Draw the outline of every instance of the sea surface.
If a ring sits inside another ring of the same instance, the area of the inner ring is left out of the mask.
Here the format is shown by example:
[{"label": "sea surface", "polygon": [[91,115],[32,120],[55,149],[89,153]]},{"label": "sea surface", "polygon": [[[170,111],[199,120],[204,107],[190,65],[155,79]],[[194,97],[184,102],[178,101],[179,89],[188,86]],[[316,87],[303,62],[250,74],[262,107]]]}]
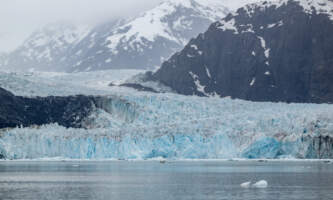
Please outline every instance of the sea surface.
[{"label": "sea surface", "polygon": [[[97,199],[120,200],[208,200],[239,200],[243,199],[250,200],[290,200],[294,199],[301,200],[326,200],[333,199],[333,166],[332,162],[319,161],[315,162],[311,161],[168,161],[164,162],[156,161],[0,161],[0,199],[52,199]],[[268,181],[268,187],[262,189],[250,188],[246,189],[239,187],[241,183],[249,181],[255,182],[261,180]]]}]

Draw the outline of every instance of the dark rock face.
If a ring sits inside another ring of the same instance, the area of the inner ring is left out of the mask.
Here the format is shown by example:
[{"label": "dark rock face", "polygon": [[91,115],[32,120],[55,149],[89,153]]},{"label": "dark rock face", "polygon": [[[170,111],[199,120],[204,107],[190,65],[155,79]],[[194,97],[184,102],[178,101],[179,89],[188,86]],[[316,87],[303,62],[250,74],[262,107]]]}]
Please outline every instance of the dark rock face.
[{"label": "dark rock face", "polygon": [[329,136],[316,136],[318,137],[308,138],[304,138],[305,141],[310,141],[310,144],[307,150],[307,153],[306,158],[323,159],[328,159],[333,158],[333,138]]},{"label": "dark rock face", "polygon": [[83,122],[103,101],[102,97],[84,96],[55,97],[54,96],[46,97],[27,98],[13,95],[13,94],[1,88],[0,89],[0,100],[1,104],[0,109],[0,128],[7,128],[21,126],[25,127],[33,125],[40,125],[53,123],[57,123],[62,126],[66,127],[83,128]]},{"label": "dark rock face", "polygon": [[[179,53],[175,54],[168,61],[164,62],[160,70],[155,73],[154,77],[180,94],[205,96],[216,95],[255,101],[310,102],[319,103],[333,103],[333,22],[330,18],[333,11],[328,9],[328,13],[323,13],[318,9],[312,6],[312,13],[306,12],[298,1],[290,0],[278,6],[268,2],[249,5],[238,10],[235,15],[229,15],[221,21],[211,25],[207,32],[190,41],[188,45]],[[317,7],[330,5],[333,3],[327,0],[327,5],[313,1]]]}]

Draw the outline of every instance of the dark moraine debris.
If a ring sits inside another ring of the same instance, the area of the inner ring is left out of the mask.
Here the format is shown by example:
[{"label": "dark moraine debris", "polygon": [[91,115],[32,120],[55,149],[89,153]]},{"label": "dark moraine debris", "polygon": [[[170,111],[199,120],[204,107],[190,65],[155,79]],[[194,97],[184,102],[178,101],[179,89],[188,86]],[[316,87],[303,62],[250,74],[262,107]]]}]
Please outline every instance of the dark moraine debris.
[{"label": "dark moraine debris", "polygon": [[103,97],[87,96],[79,95],[75,96],[61,97],[54,96],[29,98],[25,97],[17,96],[1,88],[0,89],[0,128],[11,128],[20,126],[25,127],[36,125],[41,125],[53,123],[57,123],[62,126],[76,128],[84,128],[83,125],[84,120],[98,107],[105,104],[105,100]]},{"label": "dark moraine debris", "polygon": [[125,84],[121,84],[120,86],[125,87],[129,87],[135,89],[139,91],[144,91],[149,92],[158,93],[157,91],[152,88],[143,86],[143,85],[136,83],[123,83]]}]

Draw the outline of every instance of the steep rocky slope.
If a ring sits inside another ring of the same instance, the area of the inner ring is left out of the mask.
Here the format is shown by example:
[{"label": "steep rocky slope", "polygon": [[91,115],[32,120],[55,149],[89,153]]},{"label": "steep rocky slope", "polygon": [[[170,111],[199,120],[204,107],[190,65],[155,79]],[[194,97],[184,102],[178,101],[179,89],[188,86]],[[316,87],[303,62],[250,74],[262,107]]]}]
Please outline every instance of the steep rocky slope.
[{"label": "steep rocky slope", "polygon": [[161,69],[154,74],[154,78],[181,94],[189,95],[210,96],[218,95],[223,97],[227,96],[256,101],[269,101],[333,103],[333,2],[329,0],[280,0],[278,1],[266,1],[248,5],[240,9],[234,14],[230,14],[222,20],[211,25],[207,32],[190,41],[182,51],[174,55],[162,65]]}]

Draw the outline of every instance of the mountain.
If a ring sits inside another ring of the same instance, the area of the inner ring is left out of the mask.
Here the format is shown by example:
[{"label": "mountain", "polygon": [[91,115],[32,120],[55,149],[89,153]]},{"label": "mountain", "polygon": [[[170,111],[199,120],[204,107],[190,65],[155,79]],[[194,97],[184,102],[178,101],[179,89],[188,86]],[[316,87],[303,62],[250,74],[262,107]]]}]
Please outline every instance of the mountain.
[{"label": "mountain", "polygon": [[106,29],[102,26],[97,28],[91,32],[91,34],[79,43],[76,48],[79,53],[81,49],[86,49],[79,58],[72,63],[68,71],[83,71],[98,70],[114,68],[127,68],[144,69],[157,67],[173,53],[182,49],[189,39],[206,30],[211,23],[224,17],[230,11],[223,5],[223,1],[213,0],[168,0],[163,2],[156,7],[129,21],[113,29]]},{"label": "mountain", "polygon": [[256,2],[257,0],[165,0],[154,8],[132,18],[126,19],[113,19],[91,28],[84,26],[77,26],[70,23],[54,23],[40,29],[31,34],[29,38],[20,46],[15,50],[7,55],[0,67],[7,69],[21,71],[37,70],[40,71],[65,71],[69,72],[88,71],[111,69],[152,69],[158,67],[174,53],[181,50],[188,42],[192,38],[196,36],[207,29],[211,23],[221,19],[232,10],[250,2]]},{"label": "mountain", "polygon": [[190,95],[231,97],[255,101],[269,101],[333,103],[333,6],[333,2],[329,0],[279,0],[277,1],[267,1],[251,4],[239,9],[234,14],[230,14],[222,20],[212,24],[206,32],[191,40],[181,52],[173,55],[168,61],[164,62],[162,66],[152,77],[181,94]]},{"label": "mountain", "polygon": [[28,70],[51,71],[62,71],[67,65],[67,53],[72,47],[86,36],[90,29],[86,26],[79,27],[75,25],[68,23],[60,22],[50,24],[38,30],[31,34],[29,38],[19,47],[15,50],[6,56],[6,63],[3,64],[2,68],[13,70],[23,70],[28,71]]},{"label": "mountain", "polygon": [[87,71],[94,70],[94,66],[98,66],[103,65],[99,61],[100,59],[105,66],[105,60],[109,60],[109,55],[102,52],[104,52],[102,47],[105,42],[105,38],[112,34],[112,31],[116,28],[126,23],[128,21],[124,19],[114,19],[116,20],[111,20],[105,23],[98,25],[91,30],[81,41],[74,45],[72,47],[69,51],[67,51],[68,60],[66,64],[67,68],[66,67],[65,71],[81,71],[77,69],[84,64],[88,67],[82,70]]}]

